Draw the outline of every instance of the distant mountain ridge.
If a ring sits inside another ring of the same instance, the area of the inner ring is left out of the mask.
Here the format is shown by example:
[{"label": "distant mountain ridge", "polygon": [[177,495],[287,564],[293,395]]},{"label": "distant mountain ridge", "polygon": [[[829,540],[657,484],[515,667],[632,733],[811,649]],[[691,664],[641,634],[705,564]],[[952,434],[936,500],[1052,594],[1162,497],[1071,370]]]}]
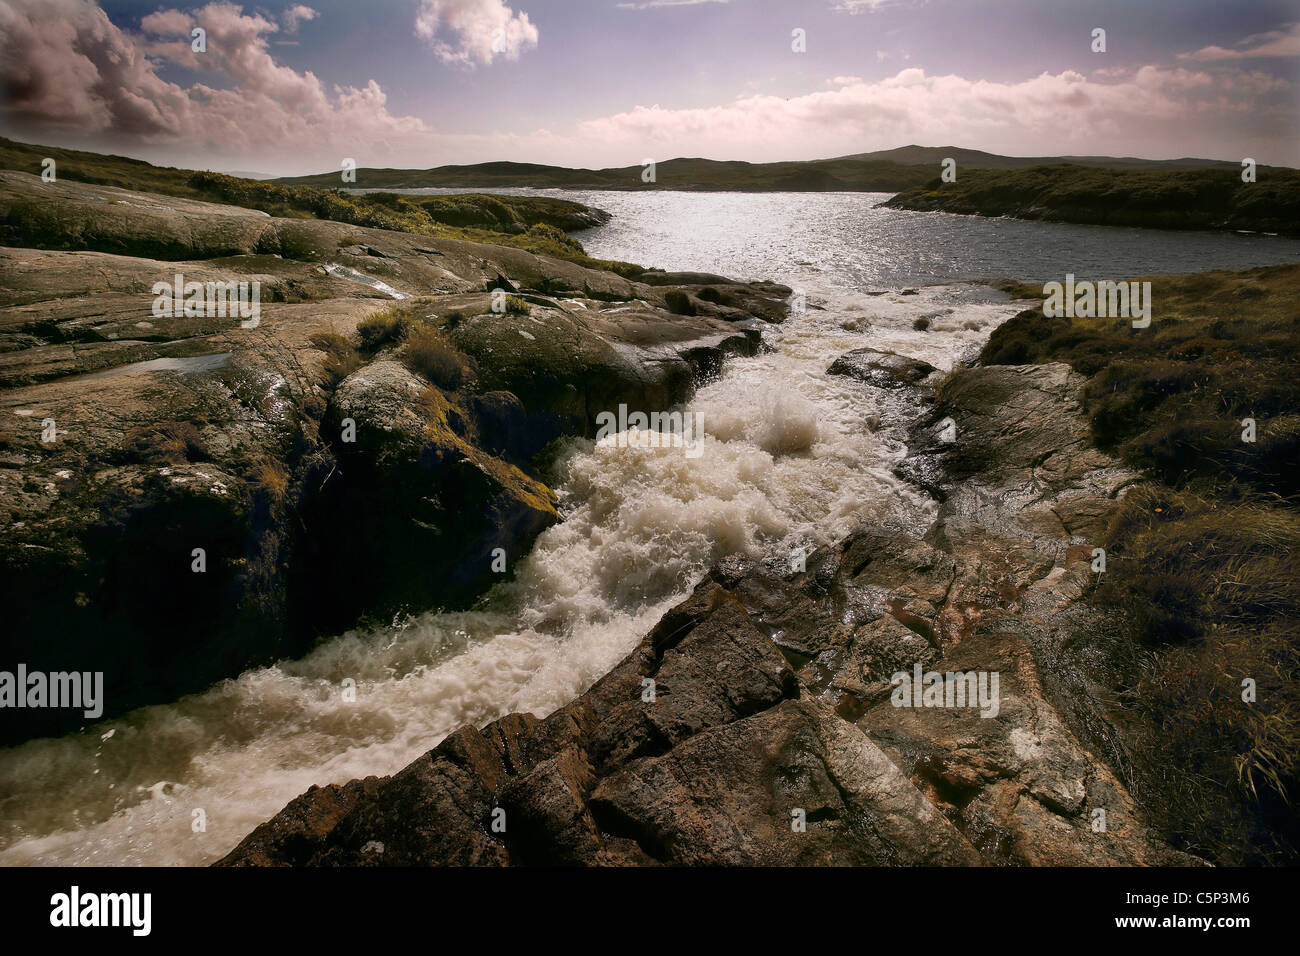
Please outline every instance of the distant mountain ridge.
[{"label": "distant mountain ridge", "polygon": [[910,145],[893,149],[845,156],[840,159],[868,161],[886,161],[909,165],[938,164],[948,157],[956,159],[959,168],[1015,169],[1035,166],[1067,164],[1114,169],[1167,169],[1240,168],[1239,162],[1188,157],[1164,160],[1154,160],[1131,157],[1081,156],[1070,155],[1062,156],[1015,157],[952,146],[928,147]]},{"label": "distant mountain ridge", "polygon": [[282,185],[347,186],[363,189],[516,187],[588,189],[655,189],[717,191],[866,191],[897,192],[927,183],[936,177],[942,160],[952,157],[960,169],[1014,169],[1063,164],[1120,170],[1182,170],[1238,167],[1233,161],[1192,158],[1156,160],[1094,156],[1012,157],[952,146],[926,147],[911,145],[899,148],[819,160],[764,163],[687,158],[672,159],[656,164],[654,182],[645,182],[641,165],[598,169],[576,168],[504,161],[465,165],[445,165],[427,169],[357,168],[355,183],[343,184],[339,172],[276,179]]}]

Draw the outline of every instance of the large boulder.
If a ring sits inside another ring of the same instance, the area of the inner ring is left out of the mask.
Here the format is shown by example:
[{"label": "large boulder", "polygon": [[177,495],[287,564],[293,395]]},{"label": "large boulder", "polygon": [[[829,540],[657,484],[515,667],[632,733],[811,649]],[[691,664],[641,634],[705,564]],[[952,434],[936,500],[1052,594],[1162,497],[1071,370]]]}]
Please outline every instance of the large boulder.
[{"label": "large boulder", "polygon": [[[397,361],[382,358],[348,375],[332,394],[323,429],[334,451],[335,472],[303,498],[303,521],[315,529],[303,552],[304,593],[313,603],[309,613],[320,628],[340,627],[364,613],[388,617],[398,610],[422,608],[433,593],[448,604],[466,603],[493,574],[493,557],[499,552],[511,567],[541,531],[557,519],[553,493],[542,483],[468,441],[467,415],[441,391]],[[440,582],[435,593],[429,582]]]}]

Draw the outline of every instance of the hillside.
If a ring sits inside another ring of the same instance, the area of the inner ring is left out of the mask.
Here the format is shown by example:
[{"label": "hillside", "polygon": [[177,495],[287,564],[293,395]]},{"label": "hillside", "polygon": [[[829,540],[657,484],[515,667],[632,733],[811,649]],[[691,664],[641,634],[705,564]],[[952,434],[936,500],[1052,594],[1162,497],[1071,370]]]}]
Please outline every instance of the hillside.
[{"label": "hillside", "polygon": [[[1230,162],[1199,159],[1153,160],[1100,157],[1010,157],[957,147],[926,147],[914,146],[813,161],[753,163],[692,158],[671,159],[656,165],[655,183],[644,183],[640,165],[595,170],[510,162],[439,166],[427,170],[358,168],[356,188],[448,188],[513,187],[611,189],[656,189],[718,191],[869,191],[894,192],[920,186],[932,178],[943,158],[956,158],[959,169],[1015,169],[1066,162],[1086,166],[1117,169],[1192,169],[1210,167],[1239,168]],[[336,186],[341,183],[338,171],[308,176],[282,178],[276,182],[295,185]]]},{"label": "hillside", "polygon": [[1260,168],[1257,183],[1242,183],[1238,169],[1158,170],[1087,169],[1065,164],[1018,170],[967,170],[950,184],[933,176],[928,182],[899,193],[884,204],[890,208],[1115,226],[1186,229],[1229,229],[1293,235],[1300,233],[1300,171]]},{"label": "hillside", "polygon": [[540,197],[469,195],[414,197],[389,194],[346,195],[331,187],[296,186],[258,181],[214,172],[162,167],[124,157],[21,143],[0,137],[0,168],[40,175],[44,157],[55,159],[58,179],[239,206],[283,218],[329,220],[353,225],[511,246],[597,268],[609,268],[626,275],[640,274],[641,268],[629,264],[598,261],[587,257],[580,243],[564,233],[600,225],[610,219],[606,212],[572,201]]}]

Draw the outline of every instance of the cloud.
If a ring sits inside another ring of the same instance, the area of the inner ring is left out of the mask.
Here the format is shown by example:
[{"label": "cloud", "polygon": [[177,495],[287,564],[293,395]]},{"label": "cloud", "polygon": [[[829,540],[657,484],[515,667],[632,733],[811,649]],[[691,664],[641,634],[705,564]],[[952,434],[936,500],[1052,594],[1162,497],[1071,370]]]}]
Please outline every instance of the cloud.
[{"label": "cloud", "polygon": [[300,23],[312,20],[319,16],[319,12],[303,4],[295,4],[282,14],[281,20],[286,33],[295,33]]},{"label": "cloud", "polygon": [[[1254,156],[1271,163],[1300,161],[1295,133],[1294,86],[1285,78],[1228,64],[1109,68],[1085,74],[1070,70],[999,82],[908,68],[876,80],[834,75],[821,90],[789,97],[753,92],[711,106],[674,109],[648,102],[610,115],[588,116],[560,129],[523,128],[467,133],[439,130],[418,117],[389,113],[386,93],[373,78],[358,87],[328,86],[309,70],[301,72],[276,62],[270,45],[286,33],[282,22],[217,1],[190,12],[163,8],[143,18],[139,32],[119,29],[92,0],[0,0],[0,126],[17,138],[135,155],[166,164],[205,168],[255,168],[283,174],[335,170],[344,156],[365,165],[419,167],[505,158],[586,167],[637,165],[645,157],[706,156],[759,162],[844,155],[908,143],[955,144],[1020,155],[1098,154],[1164,156]],[[196,24],[208,31],[208,53],[191,51],[189,31]],[[181,84],[159,75],[168,64],[184,67],[198,77]]]},{"label": "cloud", "polygon": [[1280,126],[1286,103],[1269,112],[1260,97],[1291,88],[1286,81],[1263,74],[1238,74],[1228,79],[1236,88],[1225,87],[1225,78],[1187,69],[1146,66],[1102,83],[1071,70],[1009,82],[978,80],[955,75],[932,75],[911,67],[873,83],[835,76],[832,88],[794,97],[747,95],[721,106],[672,110],[650,105],[578,124],[579,140],[595,143],[634,143],[627,153],[659,156],[706,155],[718,158],[797,158],[773,156],[769,143],[811,143],[823,157],[912,142],[978,144],[983,148],[1027,155],[1049,155],[1073,152],[1132,154],[1136,145],[1179,139],[1186,145],[1190,119],[1199,130],[1231,125],[1239,128]]},{"label": "cloud", "polygon": [[[280,28],[262,15],[246,15],[233,3],[214,2],[189,13],[165,8],[142,18],[140,35],[121,31],[92,0],[0,0],[0,81],[7,94],[0,102],[0,118],[14,131],[61,132],[106,146],[124,142],[135,148],[162,143],[196,157],[247,157],[295,153],[330,167],[362,150],[427,136],[430,131],[419,118],[390,115],[386,108],[386,94],[373,79],[360,88],[335,86],[329,91],[311,71],[300,73],[274,62],[266,39]],[[197,82],[187,88],[158,76],[157,61],[169,61],[221,79],[223,89]],[[195,53],[190,46],[190,29],[199,25],[207,31],[207,53]]]},{"label": "cloud", "polygon": [[701,5],[708,3],[719,3],[726,4],[731,0],[643,0],[643,2],[620,2],[615,5],[619,8],[640,10],[654,8]]},{"label": "cloud", "polygon": [[[502,56],[509,60],[517,60],[522,52],[538,47],[539,32],[526,13],[514,13],[504,0],[421,0],[415,23],[415,34],[428,42],[437,56],[444,61],[468,66],[491,63],[495,57]],[[454,34],[454,42],[448,42],[447,34]]]},{"label": "cloud", "polygon": [[831,9],[838,12],[846,12],[852,14],[861,14],[874,12],[885,8],[905,5],[914,6],[923,4],[927,0],[838,0]]},{"label": "cloud", "polygon": [[1252,58],[1270,58],[1300,56],[1300,22],[1285,28],[1247,37],[1238,42],[1236,50],[1214,45],[1208,46],[1193,52],[1179,53],[1178,59],[1204,62]]}]

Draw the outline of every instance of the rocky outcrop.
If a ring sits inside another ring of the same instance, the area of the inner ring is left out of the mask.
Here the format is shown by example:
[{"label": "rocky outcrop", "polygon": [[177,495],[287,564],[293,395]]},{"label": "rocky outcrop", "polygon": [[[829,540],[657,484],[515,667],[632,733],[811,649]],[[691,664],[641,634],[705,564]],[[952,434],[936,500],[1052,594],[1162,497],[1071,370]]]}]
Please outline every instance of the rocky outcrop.
[{"label": "rocky outcrop", "polygon": [[1291,169],[1260,170],[1260,181],[1243,182],[1238,170],[1226,168],[1174,169],[1104,169],[1060,162],[1023,169],[966,168],[954,182],[931,181],[906,188],[881,204],[886,208],[1135,228],[1227,230],[1295,236],[1300,215],[1300,174]]},{"label": "rocky outcrop", "polygon": [[936,370],[933,366],[923,361],[894,353],[870,348],[861,348],[853,350],[838,358],[827,370],[828,374],[844,375],[879,387],[896,388],[919,384]]},{"label": "rocky outcrop", "polygon": [[[674,315],[653,286],[516,249],[309,220],[285,220],[244,209],[2,171],[0,201],[10,247],[0,248],[0,567],[7,616],[2,655],[38,671],[104,671],[107,716],[193,691],[256,664],[299,653],[318,635],[347,628],[361,616],[467,603],[494,579],[491,557],[501,548],[510,564],[555,517],[553,499],[529,459],[551,437],[591,433],[596,414],[621,402],[651,412],[680,402],[730,354],[751,354],[760,344],[759,322],[705,303],[697,316]],[[373,312],[403,302],[407,321],[436,327],[478,366],[463,384],[445,389],[401,364],[395,342],[363,348],[355,328]],[[181,273],[187,282],[259,282],[261,316],[247,328],[236,314],[155,314],[152,287]],[[20,737],[65,731],[58,709],[26,710],[4,730]],[[782,287],[727,285],[767,308],[782,309]],[[528,311],[493,312],[495,288],[525,297]]]},{"label": "rocky outcrop", "polygon": [[[1077,397],[1082,380],[1066,366],[994,367],[956,372],[915,427],[902,472],[921,480],[941,499],[940,515],[924,534],[866,525],[835,546],[814,551],[799,570],[781,556],[762,562],[733,556],[720,564],[593,688],[546,718],[514,713],[480,729],[463,727],[393,777],[314,788],[251,834],[220,865],[584,865],[706,864],[1082,865],[1196,864],[1149,829],[1105,751],[1078,719],[1101,711],[1061,694],[1067,686],[1054,672],[1070,653],[1059,632],[1091,613],[1079,600],[1089,587],[1090,545],[1107,513],[1133,476],[1089,445]],[[955,684],[928,698],[921,688],[913,694],[897,679],[902,674],[972,675],[959,697]],[[1091,690],[1076,681],[1068,692],[1086,698]]]}]

